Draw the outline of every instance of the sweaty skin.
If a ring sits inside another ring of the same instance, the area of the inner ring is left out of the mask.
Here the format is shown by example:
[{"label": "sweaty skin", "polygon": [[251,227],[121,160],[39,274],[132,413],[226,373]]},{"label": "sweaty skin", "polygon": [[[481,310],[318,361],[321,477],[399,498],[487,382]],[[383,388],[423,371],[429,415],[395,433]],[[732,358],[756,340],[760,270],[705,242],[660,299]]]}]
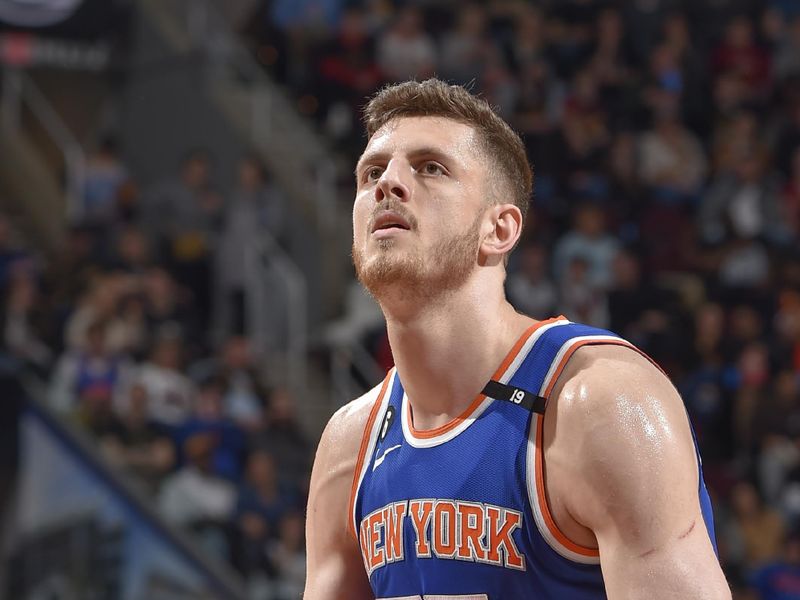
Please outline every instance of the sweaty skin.
[{"label": "sweaty skin", "polygon": [[[476,146],[471,126],[437,117],[403,117],[390,122],[372,137],[356,171],[358,187],[354,207],[354,257],[360,273],[365,273],[384,312],[395,361],[413,410],[414,428],[427,430],[444,424],[460,414],[483,387],[521,333],[536,321],[517,313],[503,295],[504,258],[520,236],[521,214],[512,203],[486,201],[492,163]],[[598,548],[608,598],[657,600],[695,598],[728,600],[731,595],[705,529],[698,498],[698,467],[687,416],[676,390],[658,369],[632,349],[613,346],[583,347],[576,351],[555,386],[545,415],[543,436],[544,478],[548,504],[557,526],[575,543]],[[378,388],[338,410],[324,430],[313,468],[307,518],[307,567],[306,600],[374,600],[357,543],[349,531],[349,498],[361,440]],[[383,206],[395,208],[413,227],[375,234],[371,226]],[[442,264],[460,265],[464,251],[474,251],[473,267],[457,277]],[[446,254],[443,247],[459,249]]]}]

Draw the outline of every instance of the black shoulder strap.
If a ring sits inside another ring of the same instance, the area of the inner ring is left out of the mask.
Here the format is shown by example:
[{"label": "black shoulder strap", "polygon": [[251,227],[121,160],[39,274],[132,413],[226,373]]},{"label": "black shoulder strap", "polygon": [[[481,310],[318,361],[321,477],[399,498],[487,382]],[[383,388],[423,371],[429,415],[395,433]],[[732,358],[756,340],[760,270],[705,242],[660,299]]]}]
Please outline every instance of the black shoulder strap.
[{"label": "black shoulder strap", "polygon": [[507,401],[522,407],[532,412],[544,414],[547,401],[542,397],[523,389],[507,385],[491,379],[486,385],[482,391],[485,396],[500,400]]}]

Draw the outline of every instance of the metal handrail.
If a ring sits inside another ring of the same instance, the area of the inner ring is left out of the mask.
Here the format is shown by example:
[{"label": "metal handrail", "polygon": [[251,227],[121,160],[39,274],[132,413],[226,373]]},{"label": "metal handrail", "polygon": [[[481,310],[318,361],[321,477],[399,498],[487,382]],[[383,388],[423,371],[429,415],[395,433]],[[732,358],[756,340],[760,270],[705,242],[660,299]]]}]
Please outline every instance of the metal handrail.
[{"label": "metal handrail", "polygon": [[86,163],[85,154],[81,145],[49,102],[30,77],[18,69],[9,68],[3,70],[2,105],[4,123],[13,131],[18,131],[21,127],[22,106],[26,106],[42,126],[63,155],[65,167],[65,179],[66,217],[69,222],[77,220],[82,215],[82,202]]},{"label": "metal handrail", "polygon": [[377,384],[385,375],[379,364],[359,341],[352,341],[346,344],[339,344],[331,348],[330,359],[331,383],[331,393],[330,398],[331,406],[334,410],[363,393],[350,370],[355,367],[367,381]]},{"label": "metal handrail", "polygon": [[261,232],[259,242],[250,248],[246,256],[246,323],[249,335],[262,352],[268,350],[270,334],[269,330],[270,324],[264,313],[264,307],[269,306],[267,294],[274,291],[266,286],[270,273],[277,274],[284,287],[287,311],[286,315],[287,337],[285,350],[287,383],[298,393],[306,388],[308,333],[308,295],[305,274],[269,233]]}]

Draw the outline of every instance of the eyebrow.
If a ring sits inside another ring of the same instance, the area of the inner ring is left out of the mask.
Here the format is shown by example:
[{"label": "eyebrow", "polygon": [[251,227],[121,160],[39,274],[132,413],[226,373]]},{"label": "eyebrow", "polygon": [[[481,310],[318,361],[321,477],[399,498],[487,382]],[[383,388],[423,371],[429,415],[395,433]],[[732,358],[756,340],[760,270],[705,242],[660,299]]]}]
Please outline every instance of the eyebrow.
[{"label": "eyebrow", "polygon": [[[439,148],[431,146],[426,146],[414,149],[409,154],[410,159],[418,158],[421,156],[429,156],[438,158],[447,163],[451,164],[456,161],[453,156],[444,151]],[[361,156],[356,165],[354,173],[357,176],[363,165],[386,160],[390,155],[385,152],[371,152]]]}]

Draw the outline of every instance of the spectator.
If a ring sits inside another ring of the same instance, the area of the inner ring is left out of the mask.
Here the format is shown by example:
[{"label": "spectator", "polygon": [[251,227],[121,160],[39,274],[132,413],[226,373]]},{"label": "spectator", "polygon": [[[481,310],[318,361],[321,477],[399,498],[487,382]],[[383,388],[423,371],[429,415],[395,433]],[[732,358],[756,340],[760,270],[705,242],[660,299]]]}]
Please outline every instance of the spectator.
[{"label": "spectator", "polygon": [[[611,264],[619,248],[619,242],[607,232],[605,215],[598,205],[584,203],[575,209],[572,229],[556,242],[553,258],[553,270],[557,281],[563,281],[571,264],[577,259],[581,259],[585,263],[588,270],[587,283],[596,288],[607,288],[611,282],[612,276]],[[581,271],[581,267],[574,270]]]},{"label": "spectator", "polygon": [[796,16],[793,20],[789,22],[784,34],[778,42],[778,46],[775,53],[775,75],[777,80],[785,80],[800,75],[800,17]]},{"label": "spectator", "polygon": [[240,488],[236,509],[236,526],[239,542],[238,552],[240,569],[247,573],[257,570],[271,571],[272,567],[267,555],[267,540],[277,537],[279,522],[295,504],[297,500],[279,484],[273,456],[267,452],[256,450],[250,456],[247,463],[245,484]]},{"label": "spectator", "polygon": [[147,491],[155,493],[164,479],[175,464],[175,450],[171,440],[149,416],[147,391],[142,385],[134,384],[128,390],[124,410],[111,428],[100,436],[100,442],[103,450],[110,461],[131,476],[137,482],[144,485]]},{"label": "spectator", "polygon": [[755,487],[751,483],[743,481],[736,484],[731,493],[731,502],[733,514],[726,533],[729,539],[729,546],[736,548],[733,558],[750,570],[778,558],[785,531],[783,521],[778,513],[764,506]]},{"label": "spectator", "polygon": [[788,238],[781,223],[779,208],[779,186],[775,175],[765,172],[768,163],[763,155],[752,154],[741,157],[732,173],[721,173],[712,184],[702,201],[698,214],[705,242],[717,243],[726,238],[726,234],[746,238],[765,236],[771,240],[778,241]]},{"label": "spectator", "polygon": [[575,256],[567,267],[567,271],[560,281],[560,312],[572,321],[583,323],[602,328],[608,328],[608,307],[605,291],[594,284],[591,279],[588,262],[582,256]]},{"label": "spectator", "polygon": [[290,600],[301,596],[304,588],[306,572],[306,558],[304,538],[304,519],[301,511],[290,511],[284,515],[279,524],[278,538],[268,544],[268,554],[276,568],[277,578],[277,589],[276,600]]},{"label": "spectator", "polygon": [[178,282],[195,291],[197,307],[204,319],[210,315],[212,253],[220,227],[223,213],[223,199],[214,189],[211,182],[211,158],[205,150],[194,150],[188,154],[182,163],[180,177],[167,180],[155,188],[146,198],[142,205],[144,225],[149,231],[156,232],[161,242],[165,244],[172,269]]},{"label": "spectator", "polygon": [[297,419],[296,412],[296,403],[290,392],[284,388],[277,388],[271,395],[266,414],[266,423],[263,430],[254,434],[251,440],[251,447],[261,450],[275,457],[277,465],[278,480],[291,487],[296,492],[306,492],[311,463],[312,448]]},{"label": "spectator", "polygon": [[400,81],[412,78],[424,79],[432,75],[436,68],[438,59],[435,45],[429,35],[425,31],[422,14],[419,9],[412,5],[408,5],[403,8],[385,33],[378,38],[377,49],[378,65],[389,81]]},{"label": "spectator", "polygon": [[84,197],[79,216],[81,223],[96,226],[108,226],[113,224],[116,216],[116,207],[118,194],[121,187],[128,179],[129,175],[125,166],[118,153],[116,140],[110,136],[106,136],[100,143],[97,149],[87,157],[84,175],[83,188]]},{"label": "spectator", "polygon": [[191,381],[182,371],[183,343],[178,332],[171,328],[160,331],[153,344],[149,358],[139,369],[136,380],[146,391],[148,397],[149,417],[159,425],[170,427],[178,427],[185,422],[192,412],[194,407],[195,389]]},{"label": "spectator", "polygon": [[130,382],[132,375],[132,366],[126,356],[115,352],[108,344],[107,325],[103,320],[96,320],[88,326],[85,347],[69,350],[60,357],[50,383],[49,400],[51,406],[61,413],[76,416],[89,424],[99,422],[111,414],[115,401]]},{"label": "spectator", "polygon": [[782,556],[776,560],[767,564],[755,571],[750,579],[751,586],[759,595],[759,600],[800,600],[800,538],[795,531],[787,535],[783,543],[783,549]]},{"label": "spectator", "polygon": [[183,441],[182,451],[187,463],[180,469],[165,480],[161,488],[158,500],[159,511],[166,520],[193,532],[206,551],[221,559],[229,559],[228,532],[228,523],[234,512],[236,501],[236,489],[231,483],[215,474],[212,465],[212,456],[215,443],[213,434],[199,433]]},{"label": "spectator", "polygon": [[652,189],[656,200],[665,203],[691,203],[695,202],[701,189],[707,169],[707,161],[701,145],[696,136],[682,125],[678,117],[677,97],[672,93],[660,97],[655,113],[655,126],[640,137],[640,178]]},{"label": "spectator", "polygon": [[197,390],[193,413],[179,427],[176,433],[179,447],[183,445],[183,441],[191,438],[200,433],[211,435],[213,440],[212,455],[212,467],[214,474],[234,482],[239,480],[243,461],[245,442],[244,432],[224,413],[223,400],[224,383],[219,379],[210,379],[200,384]]},{"label": "spectator", "polygon": [[265,234],[277,240],[283,236],[285,224],[285,201],[276,188],[265,179],[263,168],[255,157],[246,157],[239,162],[238,185],[226,208],[224,222],[217,252],[217,284],[224,299],[224,307],[228,323],[226,331],[242,334],[245,328],[245,288],[247,279],[254,276],[248,270],[248,265],[254,263]]},{"label": "spectator", "polygon": [[123,227],[116,235],[116,242],[110,266],[123,272],[135,275],[143,275],[149,267],[153,265],[153,254],[150,241],[145,232],[141,228],[131,225]]},{"label": "spectator", "polygon": [[126,295],[137,290],[136,280],[120,272],[111,273],[98,273],[89,284],[89,288],[80,300],[77,308],[69,317],[65,326],[65,335],[68,348],[78,350],[86,347],[88,330],[96,321],[103,321],[106,338],[105,343],[111,352],[124,353],[137,345],[140,332],[132,331],[119,312],[122,300]]},{"label": "spectator", "polygon": [[711,65],[713,74],[732,72],[740,77],[746,87],[749,99],[753,101],[761,101],[765,99],[771,82],[771,64],[770,57],[765,50],[756,43],[753,24],[747,16],[742,15],[734,18],[726,25],[724,39],[711,54]]},{"label": "spectator", "polygon": [[648,277],[643,276],[640,258],[628,251],[621,251],[615,256],[612,264],[613,282],[608,292],[609,322],[610,329],[624,337],[652,355],[658,360],[662,357],[667,358],[669,353],[661,346],[665,345],[669,346],[670,330],[670,322],[667,310],[667,294],[655,286]]},{"label": "spectator", "polygon": [[486,10],[482,5],[475,3],[469,3],[464,6],[456,17],[456,24],[454,28],[443,35],[441,42],[441,55],[440,66],[441,76],[446,80],[463,84],[467,84],[476,78],[481,79],[487,68],[487,64],[490,55],[497,52],[493,42],[487,35],[488,24]]},{"label": "spectator", "polygon": [[195,309],[193,302],[194,298],[188,290],[177,283],[168,270],[161,266],[153,266],[147,270],[141,279],[141,289],[144,295],[144,305],[145,319],[148,331],[151,335],[165,327],[172,329],[189,344],[193,346],[201,343],[203,333],[200,327],[201,320]]},{"label": "spectator", "polygon": [[548,256],[545,248],[538,244],[528,244],[521,249],[520,268],[508,277],[507,286],[509,297],[516,308],[525,313],[539,319],[546,318],[554,314],[557,304],[557,288],[548,275]]},{"label": "spectator", "polygon": [[249,431],[256,430],[263,426],[264,405],[266,394],[263,375],[257,365],[250,340],[243,336],[234,335],[230,337],[223,343],[218,356],[198,362],[190,368],[190,373],[195,381],[200,382],[215,379],[222,385],[224,400],[224,414],[242,428]]}]

